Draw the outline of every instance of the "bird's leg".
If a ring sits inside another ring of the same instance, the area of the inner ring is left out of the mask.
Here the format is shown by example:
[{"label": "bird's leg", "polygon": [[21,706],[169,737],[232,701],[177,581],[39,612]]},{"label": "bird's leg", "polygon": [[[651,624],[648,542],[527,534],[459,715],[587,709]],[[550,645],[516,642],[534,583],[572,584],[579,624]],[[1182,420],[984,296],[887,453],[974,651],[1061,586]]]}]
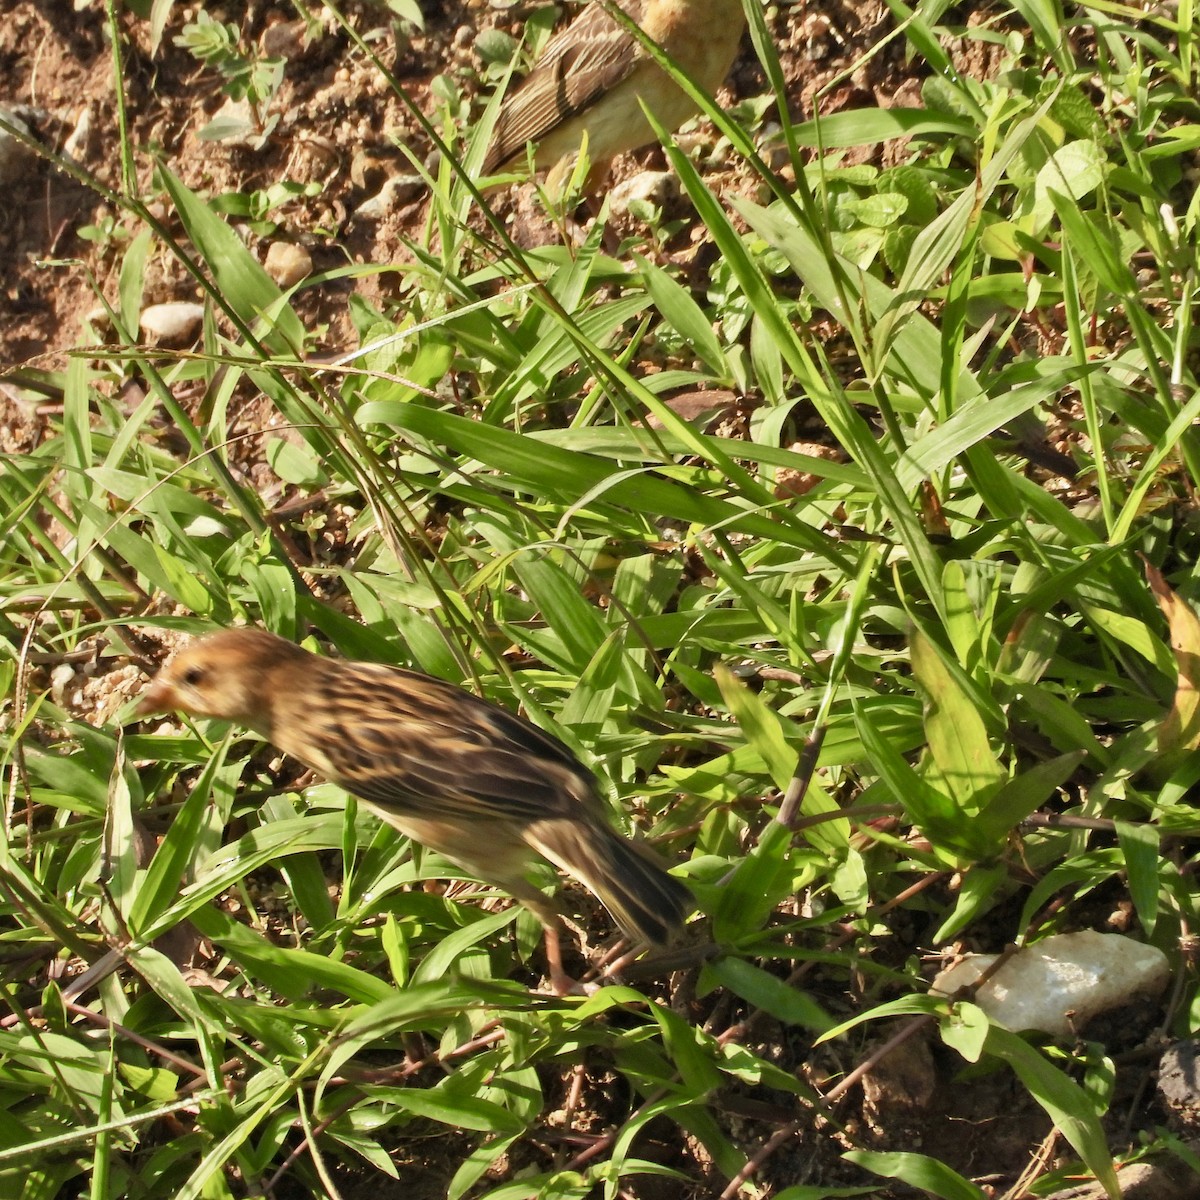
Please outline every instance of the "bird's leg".
[{"label": "bird's leg", "polygon": [[582,984],[566,972],[562,964],[561,936],[564,929],[564,924],[558,903],[546,895],[529,880],[519,875],[510,874],[497,881],[537,916],[543,925],[545,953],[549,978],[552,991],[556,996],[585,995],[590,994]]},{"label": "bird's leg", "polygon": [[581,995],[589,994],[587,988],[568,974],[563,968],[561,952],[561,937],[563,926],[560,918],[555,916],[552,922],[546,921],[544,930],[545,950],[551,986],[557,996]]}]

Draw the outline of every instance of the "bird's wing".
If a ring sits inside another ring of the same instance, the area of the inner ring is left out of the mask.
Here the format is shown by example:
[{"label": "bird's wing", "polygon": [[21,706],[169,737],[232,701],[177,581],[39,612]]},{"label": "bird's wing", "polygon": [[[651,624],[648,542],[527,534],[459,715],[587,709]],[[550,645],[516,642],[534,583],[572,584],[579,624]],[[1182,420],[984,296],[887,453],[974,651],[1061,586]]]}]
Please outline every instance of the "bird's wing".
[{"label": "bird's wing", "polygon": [[[616,24],[600,5],[594,3],[549,42],[529,75],[505,102],[498,117],[483,167],[484,174],[493,172],[530,142],[537,142],[557,126],[591,105],[632,73],[640,58],[640,46],[629,32]],[[639,0],[622,6],[634,21],[641,22],[647,0]]]},{"label": "bird's wing", "polygon": [[316,739],[324,751],[325,762],[309,762],[349,791],[383,809],[433,820],[459,821],[486,818],[527,822],[554,816],[578,818],[601,809],[593,777],[565,745],[514,713],[482,700],[445,681],[396,668],[373,664],[341,664],[340,684],[328,704],[309,714],[310,723],[324,726]]}]

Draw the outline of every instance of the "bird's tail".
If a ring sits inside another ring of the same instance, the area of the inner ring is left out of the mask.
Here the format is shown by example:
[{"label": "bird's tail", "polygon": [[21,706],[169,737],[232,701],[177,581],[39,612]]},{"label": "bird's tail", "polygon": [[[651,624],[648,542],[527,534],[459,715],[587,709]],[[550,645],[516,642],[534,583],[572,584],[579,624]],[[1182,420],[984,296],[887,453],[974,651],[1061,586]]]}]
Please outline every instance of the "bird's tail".
[{"label": "bird's tail", "polygon": [[694,900],[684,884],[669,874],[654,853],[604,826],[577,821],[553,820],[534,822],[525,833],[528,841],[545,857],[582,882],[602,902],[624,934],[632,940],[665,944],[694,906]]}]

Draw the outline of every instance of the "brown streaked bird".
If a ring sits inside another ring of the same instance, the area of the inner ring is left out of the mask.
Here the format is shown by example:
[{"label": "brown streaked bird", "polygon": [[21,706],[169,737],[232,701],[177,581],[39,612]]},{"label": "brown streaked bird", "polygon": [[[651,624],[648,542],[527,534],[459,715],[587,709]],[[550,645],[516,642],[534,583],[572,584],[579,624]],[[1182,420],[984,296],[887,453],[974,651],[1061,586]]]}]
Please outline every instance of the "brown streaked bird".
[{"label": "brown streaked bird", "polygon": [[626,936],[662,945],[691,909],[691,893],[648,851],[619,835],[607,822],[593,776],[562,743],[518,715],[439,679],[390,665],[323,658],[273,634],[254,628],[235,628],[204,636],[175,655],[149,685],[136,710],[139,716],[175,710],[241,723],[352,794],[397,830],[523,902],[543,921],[552,987],[561,994],[579,989],[562,968],[559,941],[561,922],[557,906],[526,877],[530,865],[545,858],[580,881],[600,899]]},{"label": "brown streaked bird", "polygon": [[[546,187],[558,191],[572,170],[586,130],[590,168],[584,191],[592,192],[605,177],[611,158],[656,140],[639,101],[644,101],[664,128],[671,132],[699,109],[657,65],[636,38],[594,2],[549,41],[529,75],[503,103],[481,168],[484,176],[524,164],[526,143],[537,143],[534,160],[536,170],[551,168]],[[725,79],[736,55],[745,21],[742,0],[619,0],[619,7],[704,90],[713,94]]]}]

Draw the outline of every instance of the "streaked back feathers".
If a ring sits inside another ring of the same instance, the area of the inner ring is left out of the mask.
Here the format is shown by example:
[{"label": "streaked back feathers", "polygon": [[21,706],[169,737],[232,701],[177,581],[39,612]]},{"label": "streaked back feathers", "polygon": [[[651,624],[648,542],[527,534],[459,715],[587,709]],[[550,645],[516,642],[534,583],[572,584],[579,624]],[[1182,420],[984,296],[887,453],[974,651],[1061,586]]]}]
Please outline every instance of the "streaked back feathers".
[{"label": "streaked back feathers", "polygon": [[661,943],[690,909],[690,893],[651,855],[610,828],[593,776],[564,744],[520,716],[445,681],[390,665],[323,658],[263,630],[238,628],[206,636],[179,652],[152,682],[138,708],[141,714],[174,709],[240,722],[361,799],[395,827],[517,896],[549,923],[554,911],[524,877],[525,865],[534,851],[575,876],[600,898],[625,933]]}]

